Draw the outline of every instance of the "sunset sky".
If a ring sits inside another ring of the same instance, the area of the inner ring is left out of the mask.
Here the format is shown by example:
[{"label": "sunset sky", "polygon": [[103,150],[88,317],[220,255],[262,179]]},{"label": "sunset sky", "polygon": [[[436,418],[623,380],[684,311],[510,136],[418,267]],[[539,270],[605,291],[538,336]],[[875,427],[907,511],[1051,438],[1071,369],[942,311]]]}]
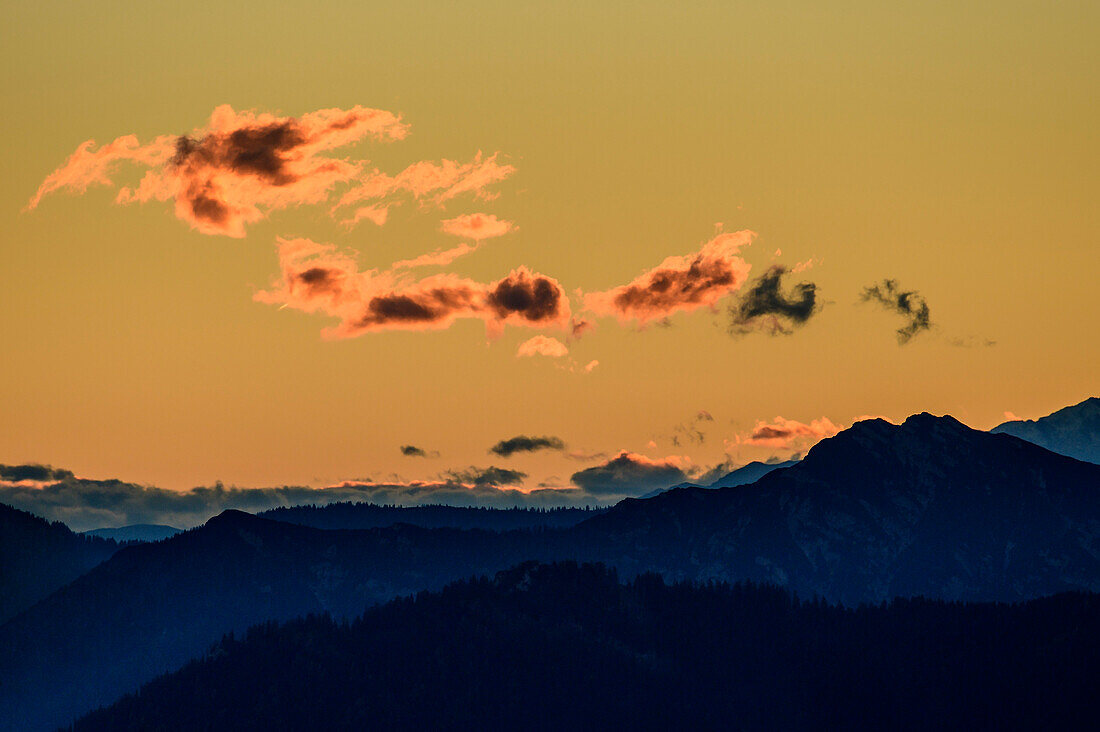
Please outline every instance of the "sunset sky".
[{"label": "sunset sky", "polygon": [[0,273],[1,393],[0,464],[46,463],[92,478],[115,477],[176,490],[215,483],[252,486],[484,481],[523,489],[572,487],[617,465],[696,477],[715,466],[791,456],[864,415],[950,414],[977,428],[1043,415],[1097,393],[1100,364],[1098,265],[1100,5],[1094,2],[880,3],[319,2],[289,14],[262,3],[76,3],[39,0],[0,7],[3,109]]}]

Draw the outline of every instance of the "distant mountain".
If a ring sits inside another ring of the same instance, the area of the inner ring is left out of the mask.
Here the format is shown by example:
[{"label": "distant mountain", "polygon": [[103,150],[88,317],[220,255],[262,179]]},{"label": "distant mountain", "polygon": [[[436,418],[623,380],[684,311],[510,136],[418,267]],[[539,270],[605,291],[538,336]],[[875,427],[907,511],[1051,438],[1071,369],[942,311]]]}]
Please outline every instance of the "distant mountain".
[{"label": "distant mountain", "polygon": [[668,491],[686,488],[698,488],[702,486],[689,482],[683,482],[670,486],[661,488],[657,488],[639,496],[638,499],[641,500],[652,498]]},{"label": "distant mountain", "polygon": [[85,535],[110,539],[120,542],[153,542],[168,538],[182,531],[179,529],[168,525],[151,524],[136,524],[115,528],[102,528],[81,532]]},{"label": "distant mountain", "polygon": [[630,574],[654,569],[674,578],[767,581],[791,588],[803,596],[818,595],[844,603],[877,602],[901,595],[970,600],[1021,600],[1073,589],[1100,590],[1100,466],[1074,460],[1018,439],[969,429],[952,418],[919,414],[896,426],[882,420],[866,420],[816,445],[799,464],[771,472],[751,485],[716,490],[691,488],[670,491],[649,500],[627,500],[578,527],[603,560]]},{"label": "distant mountain", "polygon": [[655,490],[641,496],[640,498],[650,498],[670,490],[695,487],[716,488],[733,487],[750,484],[772,471],[792,466],[798,463],[798,459],[779,462],[769,463],[754,461],[749,463],[728,473],[720,478],[703,486],[692,483],[683,483],[669,487]]},{"label": "distant mountain", "polygon": [[498,509],[474,507],[458,507],[439,505],[411,506],[385,506],[367,503],[338,502],[321,506],[280,507],[257,514],[273,520],[325,529],[359,529],[382,528],[399,524],[406,524],[428,528],[481,529],[495,531],[540,528],[569,528],[606,510],[585,508],[555,508],[549,509],[527,508]]},{"label": "distant mountain", "polygon": [[952,418],[920,414],[897,426],[881,420],[867,420],[817,444],[799,464],[769,473],[750,485],[716,489],[682,488],[646,500],[630,499],[573,527],[501,532],[397,525],[367,530],[323,530],[227,511],[200,527],[158,543],[132,545],[0,628],[0,727],[31,729],[55,727],[194,657],[228,630],[240,632],[254,623],[322,612],[352,618],[368,606],[476,574],[489,574],[527,559],[601,561],[628,578],[653,570],[672,580],[756,581],[779,585],[806,597],[818,596],[851,605],[917,595],[954,600],[1025,600],[1071,590],[1100,590],[1100,466],[1062,456],[1014,437],[971,430]]},{"label": "distant mountain", "polygon": [[1075,405],[1064,408],[1037,420],[1019,420],[1006,422],[994,428],[990,432],[1010,434],[1061,454],[1094,463],[1100,464],[1100,398],[1092,397]]},{"label": "distant mountain", "polygon": [[963,605],[921,600],[850,610],[809,602],[793,602],[785,592],[762,586],[670,586],[651,574],[621,586],[614,573],[597,566],[526,564],[498,574],[494,580],[476,579],[381,606],[350,625],[319,616],[253,628],[240,640],[227,637],[201,659],[75,724],[76,732],[125,729],[191,730],[196,729],[727,729],[941,729],[946,728],[1085,729],[1096,722],[1095,663],[1100,654],[1100,595],[1069,594],[1019,605]]},{"label": "distant mountain", "polygon": [[0,503],[0,624],[6,621],[111,556],[119,547],[114,541],[80,536],[59,522],[52,523],[31,514]]},{"label": "distant mountain", "polygon": [[715,488],[734,487],[753,483],[772,471],[789,467],[798,464],[798,459],[772,463],[766,463],[758,461],[751,462],[729,473],[725,476],[711,483],[706,487]]}]

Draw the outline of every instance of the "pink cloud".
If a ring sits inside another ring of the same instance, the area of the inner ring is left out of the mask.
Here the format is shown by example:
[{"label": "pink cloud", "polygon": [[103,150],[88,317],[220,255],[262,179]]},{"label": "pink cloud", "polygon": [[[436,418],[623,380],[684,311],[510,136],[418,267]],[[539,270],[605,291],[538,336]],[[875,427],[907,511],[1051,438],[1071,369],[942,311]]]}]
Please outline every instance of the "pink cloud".
[{"label": "pink cloud", "polygon": [[498,237],[511,232],[516,228],[512,222],[498,218],[491,214],[476,213],[462,215],[442,221],[441,230],[445,233],[456,236],[471,239],[477,242],[490,238]]},{"label": "pink cloud", "polygon": [[490,337],[498,336],[506,325],[567,329],[570,316],[568,299],[557,281],[520,266],[503,279],[487,284],[450,274],[441,274],[417,280],[396,269],[359,271],[355,258],[328,244],[320,244],[307,239],[279,239],[280,276],[268,290],[256,292],[255,300],[312,313],[317,312],[340,319],[338,324],[322,332],[327,338],[347,338],[381,330],[428,330],[448,328],[458,318],[483,319]]},{"label": "pink cloud", "polygon": [[[148,145],[140,145],[133,136],[122,137],[96,151],[92,141],[82,144],[70,159],[44,181],[28,207],[34,208],[45,194],[63,187],[81,193],[92,183],[111,184],[110,176],[118,162],[129,161],[150,167],[136,188],[122,187],[115,202],[175,201],[175,215],[202,233],[244,237],[246,225],[263,219],[274,210],[302,204],[317,204],[327,200],[336,185],[357,178],[363,164],[322,154],[367,138],[399,141],[409,130],[395,113],[356,106],[348,110],[322,109],[296,118],[249,111],[237,112],[227,104],[215,108],[207,125],[187,136],[160,136]],[[375,212],[366,218],[378,218],[382,214]]]},{"label": "pink cloud", "polygon": [[518,347],[516,357],[531,357],[536,355],[540,355],[552,358],[560,358],[568,355],[569,351],[565,344],[555,338],[542,335],[537,335],[523,343]]},{"label": "pink cloud", "polygon": [[623,322],[634,320],[644,323],[665,318],[679,311],[689,312],[704,306],[713,307],[718,300],[744,285],[751,267],[739,254],[740,250],[752,243],[756,233],[749,231],[722,233],[706,243],[695,254],[668,257],[659,266],[640,275],[628,284],[607,291],[586,294],[584,301],[586,308],[599,315],[613,315]]},{"label": "pink cloud", "polygon": [[428,266],[444,266],[465,255],[475,251],[479,247],[463,243],[455,247],[447,249],[439,249],[412,259],[398,261],[392,264],[392,269],[404,269]]},{"label": "pink cloud", "polygon": [[[466,163],[445,159],[437,163],[432,161],[420,161],[410,165],[394,176],[376,169],[359,176],[352,188],[342,195],[333,208],[333,212],[363,201],[391,202],[407,195],[424,205],[439,206],[462,194],[469,194],[478,199],[491,200],[500,195],[489,190],[491,186],[503,181],[515,172],[515,166],[498,162],[499,152],[485,158],[480,151],[471,161]],[[354,219],[345,219],[344,223],[354,223]]]},{"label": "pink cloud", "polygon": [[808,424],[777,416],[773,422],[769,423],[762,421],[757,422],[752,432],[745,442],[752,445],[783,448],[788,447],[797,441],[814,443],[821,439],[837,434],[843,427],[834,423],[826,417],[813,420]]},{"label": "pink cloud", "polygon": [[389,206],[374,204],[367,206],[363,206],[356,209],[352,216],[342,221],[346,225],[350,228],[364,220],[368,220],[378,226],[382,226],[388,221]]},{"label": "pink cloud", "polygon": [[95,140],[88,140],[80,144],[64,164],[47,176],[27,205],[25,210],[31,210],[37,207],[44,196],[63,189],[82,195],[91,185],[108,186],[112,184],[111,176],[117,171],[120,163],[129,162],[149,167],[161,166],[171,158],[175,149],[176,136],[159,136],[151,143],[142,145],[135,135],[125,135],[95,150]]}]

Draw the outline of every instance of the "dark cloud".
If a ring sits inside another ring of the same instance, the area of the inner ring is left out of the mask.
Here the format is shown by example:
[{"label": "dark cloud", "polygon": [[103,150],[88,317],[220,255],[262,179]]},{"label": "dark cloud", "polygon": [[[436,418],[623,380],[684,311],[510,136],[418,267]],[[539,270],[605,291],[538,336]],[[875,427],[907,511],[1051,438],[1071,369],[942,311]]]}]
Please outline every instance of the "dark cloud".
[{"label": "dark cloud", "polygon": [[490,448],[490,452],[502,457],[509,457],[518,452],[533,452],[546,449],[555,450],[565,450],[565,444],[560,438],[552,436],[544,436],[536,437],[520,435],[509,439],[500,441]]},{"label": "dark cloud", "polygon": [[789,294],[784,294],[781,288],[783,276],[788,273],[788,269],[777,264],[756,279],[739,301],[729,307],[730,324],[729,329],[732,334],[743,334],[755,331],[765,332],[771,335],[790,335],[795,327],[805,324],[816,311],[816,284],[804,281],[794,285]]},{"label": "dark cloud", "polygon": [[477,291],[471,287],[461,285],[452,287],[431,287],[421,292],[411,293],[391,293],[372,298],[367,304],[366,311],[356,325],[356,329],[370,329],[389,326],[396,324],[406,324],[411,326],[444,322],[451,318],[456,313],[476,310]]},{"label": "dark cloud", "polygon": [[223,170],[241,175],[253,175],[274,186],[284,186],[298,180],[300,176],[289,171],[287,156],[305,143],[307,139],[294,120],[286,119],[271,123],[239,128],[228,133],[212,133],[197,139],[189,136],[182,136],[177,139],[175,153],[169,161],[170,165],[180,167],[195,165]]},{"label": "dark cloud", "polygon": [[493,487],[521,485],[527,474],[519,471],[492,466],[487,468],[472,467],[459,471],[448,471],[444,474],[454,481],[479,487]]},{"label": "dark cloud", "polygon": [[429,451],[413,445],[402,445],[400,448],[402,455],[409,457],[438,457],[439,453],[433,450]]},{"label": "dark cloud", "polygon": [[725,461],[709,467],[691,473],[692,482],[698,485],[706,486],[724,477],[741,466],[731,459],[726,459]]},{"label": "dark cloud", "polygon": [[502,322],[514,316],[531,323],[549,323],[559,321],[568,316],[568,303],[563,291],[555,280],[541,275],[535,275],[523,268],[519,268],[498,282],[489,290],[486,299],[488,305]]},{"label": "dark cloud", "polygon": [[686,481],[688,477],[679,465],[679,461],[673,458],[653,459],[639,454],[622,451],[614,458],[602,464],[575,473],[570,477],[573,483],[593,496],[639,496],[655,489],[665,488],[678,483]]},{"label": "dark cloud", "polygon": [[34,464],[10,465],[0,464],[0,480],[16,482],[21,481],[33,481],[40,482],[64,480],[73,478],[74,474],[70,471],[62,469],[55,469],[48,465]]},{"label": "dark cloud", "polygon": [[739,254],[740,249],[750,244],[755,235],[748,231],[719,234],[694,254],[667,258],[658,266],[642,274],[628,284],[606,291],[586,294],[584,302],[587,308],[599,315],[613,315],[623,321],[634,319],[641,323],[665,320],[677,311],[690,311],[706,306],[713,306],[719,299],[740,288],[746,280],[750,266]]},{"label": "dark cloud", "polygon": [[879,283],[864,288],[860,300],[866,302],[877,302],[885,308],[905,317],[909,321],[906,325],[896,331],[899,345],[904,345],[917,334],[930,329],[931,325],[929,308],[924,298],[916,291],[902,291],[895,279],[884,279]]}]

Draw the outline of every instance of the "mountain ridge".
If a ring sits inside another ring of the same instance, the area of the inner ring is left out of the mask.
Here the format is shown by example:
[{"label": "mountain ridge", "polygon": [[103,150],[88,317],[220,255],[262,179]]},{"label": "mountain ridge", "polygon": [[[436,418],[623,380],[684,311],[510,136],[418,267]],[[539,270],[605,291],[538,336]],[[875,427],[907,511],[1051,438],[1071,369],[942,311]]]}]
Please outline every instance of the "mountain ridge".
[{"label": "mountain ridge", "polygon": [[1035,420],[1013,420],[994,427],[990,432],[1010,434],[1064,455],[1094,463],[1100,464],[1100,397],[1090,397],[1077,404],[1068,406]]},{"label": "mountain ridge", "polygon": [[0,503],[0,625],[110,557],[120,546],[110,539],[86,537],[73,532],[61,522],[50,522],[29,512]]}]

